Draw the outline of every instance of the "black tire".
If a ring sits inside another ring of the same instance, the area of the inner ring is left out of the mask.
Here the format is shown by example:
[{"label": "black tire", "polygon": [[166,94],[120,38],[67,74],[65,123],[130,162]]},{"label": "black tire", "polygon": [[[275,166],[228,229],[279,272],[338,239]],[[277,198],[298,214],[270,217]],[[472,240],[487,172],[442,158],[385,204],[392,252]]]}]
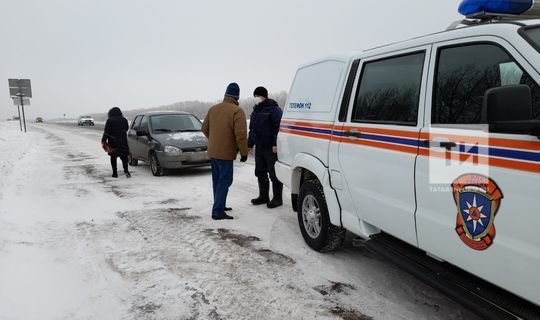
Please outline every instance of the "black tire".
[{"label": "black tire", "polygon": [[138,164],[138,159],[133,158],[132,153],[131,155],[131,151],[128,155],[128,164],[131,166],[137,166]]},{"label": "black tire", "polygon": [[[301,186],[297,204],[298,212],[298,221],[304,239],[309,246],[313,249],[320,252],[327,252],[336,250],[342,246],[345,238],[346,230],[340,227],[332,225],[330,222],[325,196],[322,187],[318,181],[306,181]],[[311,207],[317,208],[320,213],[318,220],[320,226],[320,230],[318,234],[314,236],[309,233],[316,234],[311,228],[308,232],[306,225],[310,223],[304,221],[304,209],[307,209]],[[309,203],[310,199],[313,203],[310,207]]]},{"label": "black tire", "polygon": [[150,153],[150,167],[153,175],[156,176],[163,176],[164,174],[165,173],[163,168],[159,162],[158,158],[155,152],[151,152],[153,153]]}]

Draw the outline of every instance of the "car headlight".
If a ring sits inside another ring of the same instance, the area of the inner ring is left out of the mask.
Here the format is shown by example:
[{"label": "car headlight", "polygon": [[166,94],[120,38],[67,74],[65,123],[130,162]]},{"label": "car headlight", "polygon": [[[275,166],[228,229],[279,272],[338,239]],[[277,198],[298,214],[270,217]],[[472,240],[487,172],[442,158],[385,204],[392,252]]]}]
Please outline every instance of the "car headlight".
[{"label": "car headlight", "polygon": [[164,148],[164,152],[170,155],[178,155],[182,154],[182,150],[180,148],[172,146],[165,146]]}]

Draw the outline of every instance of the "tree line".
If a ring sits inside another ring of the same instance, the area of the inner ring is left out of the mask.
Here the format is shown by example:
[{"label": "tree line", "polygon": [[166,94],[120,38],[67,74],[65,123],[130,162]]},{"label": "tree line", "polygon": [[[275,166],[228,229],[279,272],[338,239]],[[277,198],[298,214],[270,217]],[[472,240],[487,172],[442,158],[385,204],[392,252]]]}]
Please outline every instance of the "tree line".
[{"label": "tree line", "polygon": [[[214,105],[221,101],[209,102],[195,100],[193,101],[182,101],[157,107],[147,108],[142,108],[130,110],[121,110],[127,119],[133,119],[138,114],[151,111],[183,111],[191,113],[200,119],[204,119],[209,109]],[[254,98],[239,99],[239,105],[245,112],[248,119],[252,112],[254,104]],[[282,109],[285,104],[287,99],[287,91],[280,91],[275,93],[269,94],[269,98],[275,100]],[[107,112],[102,113],[95,113],[90,115],[97,121],[105,121],[107,118]]]}]

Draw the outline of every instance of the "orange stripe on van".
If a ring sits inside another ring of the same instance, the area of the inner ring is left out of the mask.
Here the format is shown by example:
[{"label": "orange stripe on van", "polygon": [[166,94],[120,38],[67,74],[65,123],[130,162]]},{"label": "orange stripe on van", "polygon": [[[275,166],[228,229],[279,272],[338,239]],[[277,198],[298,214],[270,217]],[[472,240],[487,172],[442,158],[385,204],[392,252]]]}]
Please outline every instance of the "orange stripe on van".
[{"label": "orange stripe on van", "polygon": [[420,149],[419,154],[420,156],[441,158],[455,161],[466,162],[476,164],[503,168],[521,171],[524,171],[536,173],[540,173],[540,164],[536,163],[531,163],[519,161],[482,156],[476,155],[469,155],[460,153],[450,152],[442,152],[425,149]]},{"label": "orange stripe on van", "polygon": [[418,147],[413,147],[394,144],[365,140],[355,140],[344,138],[340,138],[339,142],[343,143],[359,145],[367,146],[382,149],[401,152],[412,154],[418,154]]},{"label": "orange stripe on van", "polygon": [[430,140],[435,137],[441,137],[449,139],[451,141],[464,143],[474,145],[478,144],[487,146],[492,147],[499,147],[513,149],[519,149],[533,151],[540,151],[540,141],[530,141],[509,139],[488,137],[473,136],[455,135],[444,134],[424,132],[420,134],[420,138],[423,139]]},{"label": "orange stripe on van", "polygon": [[334,128],[334,124],[332,123],[318,123],[304,122],[298,121],[282,120],[281,123],[288,125],[292,125],[310,127],[315,128],[332,129]]},{"label": "orange stripe on van", "polygon": [[280,128],[280,132],[297,135],[307,137],[321,139],[325,140],[329,140],[331,139],[331,135],[320,134],[316,133],[306,132],[288,129],[282,128]]},{"label": "orange stripe on van", "polygon": [[[301,136],[358,145],[360,145],[412,154],[416,154],[427,157],[434,157],[464,162],[472,162],[478,164],[509,169],[536,173],[540,173],[540,163],[498,158],[479,155],[474,155],[448,151],[444,152],[428,149],[362,139],[351,139],[344,137],[340,137],[336,135],[322,134],[284,128],[280,128],[280,132]],[[455,142],[474,145],[483,145],[489,147],[498,147],[539,152],[540,150],[540,141],[531,141],[486,137],[444,134],[424,132],[420,133],[415,131],[397,130],[373,128],[369,128],[357,126],[334,125],[329,123],[315,123],[298,121],[282,120],[282,124],[301,126],[311,128],[329,129],[337,131],[346,131],[351,129],[355,129],[361,132],[397,137],[427,140],[431,140],[435,137],[442,137]]]},{"label": "orange stripe on van", "polygon": [[359,132],[366,133],[370,133],[384,135],[409,138],[418,139],[420,135],[418,130],[411,131],[399,130],[385,129],[373,128],[354,126],[343,126],[343,131],[354,129],[358,130]]}]

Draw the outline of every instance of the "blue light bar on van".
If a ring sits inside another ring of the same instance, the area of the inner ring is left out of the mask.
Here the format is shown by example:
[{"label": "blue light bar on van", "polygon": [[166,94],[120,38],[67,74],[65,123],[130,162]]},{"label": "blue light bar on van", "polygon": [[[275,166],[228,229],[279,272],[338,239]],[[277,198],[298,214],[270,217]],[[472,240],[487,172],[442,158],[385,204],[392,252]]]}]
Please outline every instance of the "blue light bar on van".
[{"label": "blue light bar on van", "polygon": [[459,7],[459,13],[465,16],[472,16],[488,14],[491,15],[521,15],[526,13],[539,3],[534,0],[463,0]]}]

